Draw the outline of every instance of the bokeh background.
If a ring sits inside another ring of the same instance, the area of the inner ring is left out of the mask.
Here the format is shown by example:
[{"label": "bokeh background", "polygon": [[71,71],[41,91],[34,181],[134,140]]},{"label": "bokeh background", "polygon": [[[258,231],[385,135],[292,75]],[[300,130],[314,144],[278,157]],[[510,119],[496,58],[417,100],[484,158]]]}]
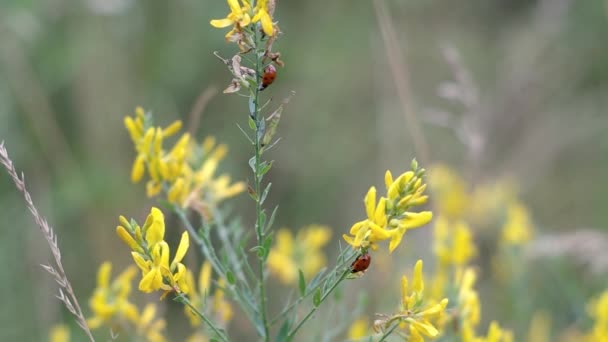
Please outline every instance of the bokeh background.
[{"label": "bokeh background", "polygon": [[[297,228],[309,223],[325,223],[334,228],[334,240],[326,252],[335,256],[338,237],[364,215],[362,198],[370,185],[382,186],[385,169],[404,172],[413,156],[426,166],[439,162],[449,165],[472,184],[508,177],[517,182],[522,200],[531,211],[538,237],[562,236],[582,230],[600,232],[599,241],[607,231],[608,109],[608,2],[599,0],[440,0],[310,1],[279,1],[275,15],[284,34],[275,46],[287,64],[266,94],[277,104],[292,91],[296,93],[284,112],[279,131],[282,141],[269,155],[276,162],[269,178],[274,184],[268,203],[280,203],[277,225]],[[154,201],[145,198],[144,187],[128,181],[134,151],[122,121],[138,104],[153,112],[160,125],[181,117],[186,123],[200,115],[196,136],[213,135],[231,147],[223,168],[237,179],[248,180],[250,148],[235,124],[246,125],[246,102],[240,97],[220,94],[231,77],[212,51],[231,56],[235,48],[224,43],[224,31],[211,28],[208,20],[225,16],[226,2],[204,0],[152,1],[119,0],[47,1],[3,0],[0,4],[0,134],[18,169],[23,171],[35,203],[57,232],[66,270],[86,312],[98,265],[105,260],[126,266],[130,255],[113,233],[120,213],[142,220]],[[56,284],[38,265],[51,262],[49,250],[9,177],[0,175],[0,258],[5,265],[0,275],[0,341],[44,341],[52,324],[72,321],[55,297]],[[554,324],[562,328],[584,323],[584,303],[606,283],[606,267],[595,269],[575,257],[559,254],[534,266],[540,273],[519,298],[554,313]],[[345,287],[346,298],[358,298],[358,294],[370,289],[364,312],[392,312],[399,295],[396,278],[412,267],[417,257],[431,257],[430,231],[419,230],[408,234],[403,253],[389,268],[371,269],[364,281]],[[482,284],[484,319],[496,318],[522,335],[528,329],[495,299],[503,295]],[[187,334],[180,308],[166,302],[171,335],[178,341]],[[252,223],[252,202],[244,195],[230,202],[247,223]],[[481,250],[478,265],[488,264],[492,251]],[[250,336],[236,318],[235,336]],[[590,258],[606,265],[608,251]],[[140,297],[141,301],[157,300],[153,295]],[[85,338],[74,328],[76,341]],[[277,298],[272,310],[278,310],[280,302]],[[275,285],[281,295],[289,292]],[[453,80],[465,79],[464,87]]]}]

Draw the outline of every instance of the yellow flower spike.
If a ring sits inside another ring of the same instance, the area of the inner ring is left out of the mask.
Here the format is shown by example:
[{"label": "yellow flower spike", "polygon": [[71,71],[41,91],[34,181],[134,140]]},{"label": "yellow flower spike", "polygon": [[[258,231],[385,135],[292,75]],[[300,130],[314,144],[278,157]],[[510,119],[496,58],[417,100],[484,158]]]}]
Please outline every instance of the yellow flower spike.
[{"label": "yellow flower spike", "polygon": [[369,219],[373,219],[374,217],[375,210],[376,206],[376,188],[372,186],[368,191],[364,199],[364,200],[367,216]]},{"label": "yellow flower spike", "polygon": [[378,226],[382,227],[386,226],[387,221],[386,212],[386,198],[382,197],[379,202],[376,208],[374,217],[374,221]]},{"label": "yellow flower spike", "polygon": [[141,154],[139,154],[136,158],[133,164],[131,175],[131,181],[134,183],[138,183],[143,177],[145,169],[145,156]]},{"label": "yellow flower spike", "polygon": [[177,264],[181,263],[189,247],[189,235],[187,231],[184,231],[181,237],[180,244],[179,242],[178,248],[170,267],[173,270]]},{"label": "yellow flower spike", "polygon": [[165,229],[164,218],[164,214],[157,208],[153,207],[149,216],[146,222],[151,218],[152,221],[146,231],[146,241],[148,242],[148,246],[153,246],[164,239]]},{"label": "yellow flower spike", "polygon": [[391,172],[389,171],[391,170],[387,170],[385,174],[385,179],[384,177],[385,183],[386,190],[387,189],[389,189],[393,183],[393,177]]},{"label": "yellow flower spike", "polygon": [[162,133],[164,137],[169,137],[177,133],[182,127],[182,122],[181,120],[177,120],[162,130]]},{"label": "yellow flower spike", "polygon": [[141,251],[141,249],[139,245],[131,235],[127,232],[125,228],[121,226],[117,226],[116,231],[118,236],[128,245],[131,250],[136,251]]},{"label": "yellow flower spike", "polygon": [[199,291],[201,295],[206,296],[208,293],[210,289],[211,281],[211,270],[212,272],[211,264],[207,261],[205,261],[201,267],[201,270],[200,270],[198,282],[199,286]]},{"label": "yellow flower spike", "polygon": [[162,183],[161,183],[157,181],[150,181],[146,183],[146,195],[149,197],[153,197],[159,193],[161,192],[162,188]]},{"label": "yellow flower spike", "polygon": [[422,272],[423,266],[423,261],[419,259],[416,263],[414,268],[413,283],[412,287],[414,291],[418,294],[422,294],[422,293],[424,289],[424,285]]}]

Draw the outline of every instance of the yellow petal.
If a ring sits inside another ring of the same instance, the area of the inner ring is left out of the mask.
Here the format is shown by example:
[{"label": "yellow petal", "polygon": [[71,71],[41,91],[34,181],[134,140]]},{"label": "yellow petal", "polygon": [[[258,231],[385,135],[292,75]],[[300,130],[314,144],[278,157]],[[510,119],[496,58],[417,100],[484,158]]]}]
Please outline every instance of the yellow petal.
[{"label": "yellow petal", "polygon": [[370,242],[381,241],[389,239],[391,237],[391,233],[387,230],[379,226],[374,223],[370,222],[369,226],[371,233],[370,238]]},{"label": "yellow petal", "polygon": [[173,135],[177,133],[182,127],[182,122],[181,120],[177,120],[174,122],[164,129],[163,128],[163,133],[162,131],[164,137],[168,137]]},{"label": "yellow petal", "polygon": [[364,199],[365,206],[368,219],[373,220],[376,206],[376,188],[372,186],[368,191]]},{"label": "yellow petal", "polygon": [[415,327],[414,325],[410,325],[410,335],[407,341],[410,342],[424,342],[424,338],[423,338]]},{"label": "yellow petal", "polygon": [[141,280],[139,284],[139,290],[143,292],[148,293],[152,292],[161,288],[162,284],[162,275],[158,269],[154,268],[144,276]]},{"label": "yellow petal", "polygon": [[181,262],[187,251],[189,247],[189,235],[187,231],[184,231],[181,237],[180,243],[179,243],[177,251],[171,265],[171,269],[174,269],[175,265]]},{"label": "yellow petal", "polygon": [[132,236],[127,232],[125,228],[121,226],[117,226],[116,231],[118,236],[128,245],[130,249],[136,251],[140,250],[138,243],[134,240]]},{"label": "yellow petal", "polygon": [[391,232],[391,239],[389,243],[389,251],[391,254],[401,242],[406,230],[406,229],[401,227],[399,228],[393,229],[389,232]]},{"label": "yellow petal", "polygon": [[431,221],[433,216],[431,211],[418,212],[420,213],[408,212],[405,213],[405,218],[401,220],[400,225],[408,229],[416,228],[426,224]]},{"label": "yellow petal", "polygon": [[273,27],[272,19],[266,10],[260,10],[260,18],[262,26],[262,28],[265,34],[269,36],[272,36],[274,32]]},{"label": "yellow petal", "polygon": [[149,247],[153,246],[164,239],[165,230],[164,217],[163,213],[157,208],[153,207],[145,223],[149,223],[149,226],[146,230],[145,237]]},{"label": "yellow petal", "polygon": [[391,170],[387,170],[385,174],[385,186],[387,190],[388,190],[393,183],[393,179],[392,174],[390,171]]},{"label": "yellow petal", "polygon": [[133,165],[131,173],[131,181],[134,183],[138,183],[143,177],[145,170],[145,157],[143,154],[139,154],[136,158]]},{"label": "yellow petal", "polygon": [[139,253],[135,252],[131,252],[131,254],[137,266],[145,273],[149,272],[150,268],[149,264]]},{"label": "yellow petal", "polygon": [[218,28],[224,28],[230,26],[234,24],[234,21],[230,19],[226,18],[222,19],[212,20],[210,22],[211,26]]},{"label": "yellow petal", "polygon": [[412,323],[415,327],[417,331],[418,330],[423,334],[430,337],[434,337],[438,335],[438,331],[431,323],[424,321],[415,321]]},{"label": "yellow petal", "polygon": [[401,289],[402,301],[403,309],[405,310],[409,309],[407,306],[407,299],[409,287],[408,286],[408,281],[406,276],[402,276],[401,283]]},{"label": "yellow petal", "polygon": [[424,287],[423,276],[422,272],[423,268],[423,262],[422,260],[418,260],[415,265],[414,269],[413,282],[413,291],[414,291],[419,294],[423,293]]},{"label": "yellow petal", "polygon": [[97,278],[97,286],[100,288],[107,288],[109,284],[110,277],[112,266],[113,265],[109,262],[104,262],[100,267],[98,271]]},{"label": "yellow petal", "polygon": [[201,294],[201,295],[205,295],[209,292],[211,281],[211,264],[207,261],[205,261],[202,266],[199,275],[198,283],[199,285],[199,290]]},{"label": "yellow petal", "polygon": [[379,202],[377,207],[376,208],[374,217],[374,221],[377,225],[381,227],[385,227],[387,222],[386,211],[386,198],[382,197]]}]

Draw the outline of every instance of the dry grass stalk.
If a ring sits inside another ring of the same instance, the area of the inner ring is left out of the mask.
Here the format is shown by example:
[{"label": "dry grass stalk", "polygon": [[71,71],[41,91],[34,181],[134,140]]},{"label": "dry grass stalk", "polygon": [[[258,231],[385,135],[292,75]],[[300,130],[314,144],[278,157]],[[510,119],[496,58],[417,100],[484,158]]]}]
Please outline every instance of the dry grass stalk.
[{"label": "dry grass stalk", "polygon": [[85,332],[91,341],[95,341],[87,325],[86,321],[76,297],[62,265],[61,258],[61,253],[57,243],[57,237],[52,229],[48,224],[45,218],[41,216],[36,208],[28,191],[26,190],[23,172],[19,177],[8,154],[3,141],[0,145],[0,163],[4,165],[19,191],[23,194],[27,207],[32,214],[44,237],[49,245],[56,263],[56,267],[49,265],[42,265],[43,268],[53,276],[60,287],[57,297],[76,318],[77,323]]}]

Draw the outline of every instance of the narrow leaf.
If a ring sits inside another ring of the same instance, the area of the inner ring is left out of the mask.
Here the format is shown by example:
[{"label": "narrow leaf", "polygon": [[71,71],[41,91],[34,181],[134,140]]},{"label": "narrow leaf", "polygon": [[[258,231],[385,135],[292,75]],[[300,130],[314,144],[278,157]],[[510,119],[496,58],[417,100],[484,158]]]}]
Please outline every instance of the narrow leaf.
[{"label": "narrow leaf", "polygon": [[306,292],[306,283],[304,275],[301,269],[299,269],[299,284],[300,296],[305,296]]},{"label": "narrow leaf", "polygon": [[232,271],[228,270],[226,273],[226,277],[228,282],[230,285],[234,285],[235,283],[235,277]]},{"label": "narrow leaf", "polygon": [[316,308],[317,307],[320,305],[321,301],[321,290],[319,289],[317,289],[313,296],[313,304]]}]

